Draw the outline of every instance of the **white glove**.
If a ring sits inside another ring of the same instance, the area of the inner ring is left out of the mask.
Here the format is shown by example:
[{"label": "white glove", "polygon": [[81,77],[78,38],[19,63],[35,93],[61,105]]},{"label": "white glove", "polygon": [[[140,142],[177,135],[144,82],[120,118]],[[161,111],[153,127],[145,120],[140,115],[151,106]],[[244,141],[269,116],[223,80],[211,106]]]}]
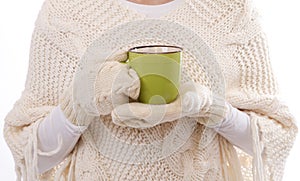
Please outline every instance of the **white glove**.
[{"label": "white glove", "polygon": [[180,89],[180,93],[178,98],[173,102],[169,104],[159,105],[153,105],[140,103],[136,102],[132,103],[127,103],[116,107],[112,112],[112,118],[114,123],[121,126],[126,126],[136,128],[146,128],[155,126],[162,123],[169,122],[179,119],[186,116],[189,117],[197,117],[199,122],[207,126],[212,127],[219,124],[223,120],[226,115],[227,109],[224,99],[220,96],[213,95],[208,88],[196,83],[189,82],[182,85]]}]

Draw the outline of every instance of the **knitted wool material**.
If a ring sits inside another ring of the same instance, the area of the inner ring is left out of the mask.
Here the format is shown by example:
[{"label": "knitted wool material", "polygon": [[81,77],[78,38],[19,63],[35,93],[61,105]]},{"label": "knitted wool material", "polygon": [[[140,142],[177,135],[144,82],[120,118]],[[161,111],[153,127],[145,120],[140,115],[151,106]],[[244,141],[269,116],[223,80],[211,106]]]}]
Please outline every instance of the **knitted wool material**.
[{"label": "knitted wool material", "polygon": [[183,117],[196,117],[198,122],[210,128],[214,128],[222,123],[225,118],[228,109],[223,99],[215,100],[219,98],[212,95],[211,91],[206,87],[190,82],[180,85],[179,95],[176,100],[169,104],[155,105],[148,104],[134,103],[123,104],[115,108],[111,113],[112,119],[115,124],[122,126],[126,126],[134,128],[144,128],[153,127],[160,124],[180,119]]},{"label": "knitted wool material", "polygon": [[[99,121],[92,122],[79,141],[70,155],[58,166],[42,175],[37,176],[36,167],[38,150],[37,131],[38,125],[59,102],[64,92],[71,84],[80,60],[88,47],[107,30],[124,23],[145,18],[143,15],[123,7],[116,0],[46,0],[39,14],[32,38],[29,67],[26,85],[21,97],[16,103],[5,119],[4,135],[14,157],[18,179],[29,180],[150,180],[233,180],[282,180],[285,161],[296,137],[297,129],[294,120],[287,107],[277,99],[277,87],[269,60],[266,38],[260,28],[257,16],[248,0],[185,0],[184,4],[160,19],[176,22],[190,29],[203,39],[213,50],[224,75],[226,86],[226,100],[234,106],[250,115],[253,140],[253,158],[233,146],[211,129],[207,129],[192,118],[188,118],[155,126],[147,129],[122,128],[112,123],[111,116],[101,116]],[[184,62],[182,71],[187,75],[183,80],[191,79],[209,86],[210,82],[205,79],[205,71],[195,63],[194,56],[187,51],[183,55]],[[182,143],[176,150],[169,150],[167,145]],[[148,44],[162,42],[157,40],[148,40]],[[146,42],[135,42],[140,45]]]}]

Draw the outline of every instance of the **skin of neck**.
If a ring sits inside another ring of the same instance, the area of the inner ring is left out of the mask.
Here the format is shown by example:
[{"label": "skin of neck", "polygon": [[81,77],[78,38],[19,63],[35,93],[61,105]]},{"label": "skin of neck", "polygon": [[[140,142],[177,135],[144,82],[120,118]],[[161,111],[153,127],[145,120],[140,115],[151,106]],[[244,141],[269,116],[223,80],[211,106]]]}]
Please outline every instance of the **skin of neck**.
[{"label": "skin of neck", "polygon": [[174,0],[128,0],[129,2],[138,3],[136,4],[151,5],[159,5],[167,3],[172,1]]}]

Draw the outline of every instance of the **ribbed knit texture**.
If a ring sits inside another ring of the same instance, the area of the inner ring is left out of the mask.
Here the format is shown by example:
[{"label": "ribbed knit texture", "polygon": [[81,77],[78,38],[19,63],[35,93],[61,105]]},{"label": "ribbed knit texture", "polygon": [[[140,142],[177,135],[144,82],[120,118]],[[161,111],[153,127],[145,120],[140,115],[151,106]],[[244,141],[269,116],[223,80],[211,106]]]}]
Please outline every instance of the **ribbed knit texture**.
[{"label": "ribbed knit texture", "polygon": [[62,110],[67,119],[73,123],[74,125],[86,127],[93,121],[99,120],[98,119],[98,118],[94,116],[88,114],[81,108],[77,105],[74,104],[73,97],[73,86],[69,86],[71,87],[67,88],[60,100],[59,102],[61,110]]},{"label": "ribbed knit texture", "polygon": [[[293,144],[297,131],[295,123],[286,106],[280,102],[276,95],[278,91],[269,60],[266,40],[250,2],[246,0],[185,0],[184,4],[160,19],[176,22],[190,29],[203,39],[214,52],[225,79],[226,87],[226,100],[235,107],[248,113],[251,118],[255,158],[253,162],[250,156],[235,148],[227,141],[211,129],[206,129],[200,124],[195,124],[195,119],[191,118],[163,124],[147,129],[137,129],[120,127],[112,123],[110,116],[101,116],[100,121],[94,121],[85,132],[71,154],[58,166],[38,178],[42,180],[151,180],[191,180],[240,181],[239,169],[245,181],[256,180],[282,180],[285,161]],[[100,37],[105,31],[123,23],[145,18],[140,14],[123,7],[115,0],[46,0],[36,22],[36,27],[33,34],[27,80],[24,92],[5,119],[4,135],[14,157],[18,177],[30,181],[37,180],[35,173],[36,161],[38,150],[36,132],[38,123],[63,99],[63,93],[71,84],[80,59],[93,41]],[[183,53],[184,62],[182,71],[188,76],[183,76],[184,81],[192,80],[210,86],[206,78],[205,70],[197,64],[192,54],[188,50]],[[183,144],[175,150],[168,150],[169,145]],[[149,160],[148,152],[151,157],[160,159]],[[146,43],[160,42],[155,40]],[[146,42],[140,41],[139,45]]]}]

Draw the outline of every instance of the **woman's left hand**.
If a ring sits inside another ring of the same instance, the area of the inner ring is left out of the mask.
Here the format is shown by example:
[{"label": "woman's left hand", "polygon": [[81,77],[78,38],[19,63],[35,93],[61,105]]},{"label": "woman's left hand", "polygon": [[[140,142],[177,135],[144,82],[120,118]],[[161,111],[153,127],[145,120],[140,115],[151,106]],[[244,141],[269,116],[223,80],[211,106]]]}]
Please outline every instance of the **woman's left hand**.
[{"label": "woman's left hand", "polygon": [[156,125],[177,120],[183,117],[197,117],[198,122],[207,126],[212,127],[218,124],[223,121],[224,117],[226,116],[227,108],[225,101],[221,96],[213,95],[211,91],[206,87],[197,83],[189,82],[181,85],[180,92],[178,98],[174,102],[167,104],[160,105],[146,104],[141,103],[137,102],[128,103],[120,105],[114,108],[111,114],[114,123],[120,126],[130,127],[135,128],[147,128],[156,126]]}]

